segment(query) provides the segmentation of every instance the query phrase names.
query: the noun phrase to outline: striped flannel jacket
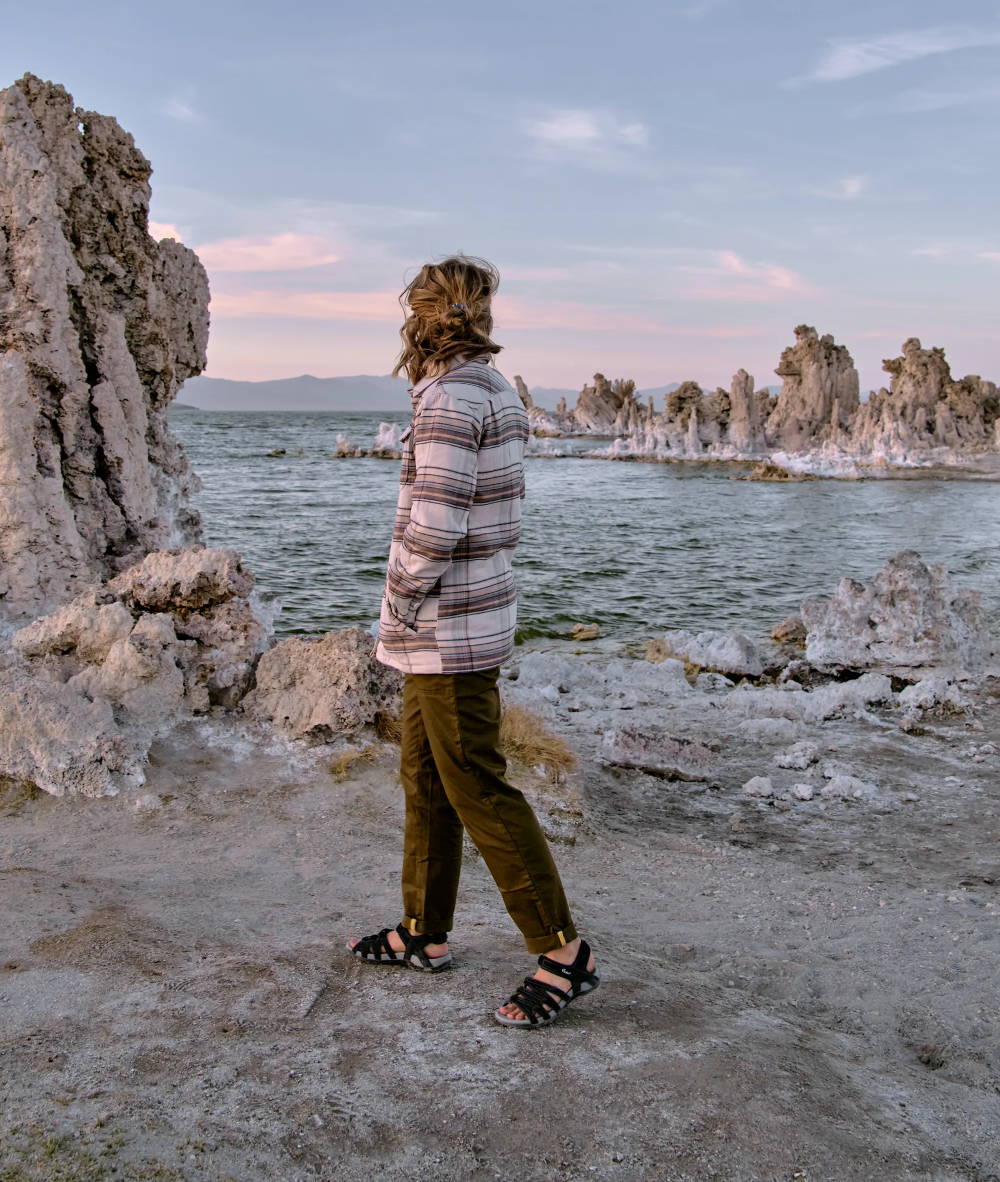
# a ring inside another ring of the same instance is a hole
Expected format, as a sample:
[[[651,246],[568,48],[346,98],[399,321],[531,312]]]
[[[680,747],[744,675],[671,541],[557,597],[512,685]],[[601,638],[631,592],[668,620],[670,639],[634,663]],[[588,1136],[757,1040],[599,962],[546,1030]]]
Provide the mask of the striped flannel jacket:
[[[523,458],[528,432],[527,414],[517,392],[489,363],[488,355],[456,359],[445,373],[422,380],[410,390],[414,408],[411,424],[403,433],[400,485],[375,652],[378,661],[408,673],[463,673],[495,667],[508,659],[513,650],[516,615],[516,589],[510,561],[520,533],[524,480]]]

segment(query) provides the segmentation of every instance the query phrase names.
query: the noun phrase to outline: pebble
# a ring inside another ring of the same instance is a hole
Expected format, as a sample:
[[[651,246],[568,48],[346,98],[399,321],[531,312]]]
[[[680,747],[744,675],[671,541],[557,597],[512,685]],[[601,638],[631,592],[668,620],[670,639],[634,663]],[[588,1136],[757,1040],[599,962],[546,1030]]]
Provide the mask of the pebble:
[[[752,778],[743,784],[742,790],[744,794],[752,797],[765,798],[773,796],[774,790],[772,782],[770,778],[765,776],[757,776]]]

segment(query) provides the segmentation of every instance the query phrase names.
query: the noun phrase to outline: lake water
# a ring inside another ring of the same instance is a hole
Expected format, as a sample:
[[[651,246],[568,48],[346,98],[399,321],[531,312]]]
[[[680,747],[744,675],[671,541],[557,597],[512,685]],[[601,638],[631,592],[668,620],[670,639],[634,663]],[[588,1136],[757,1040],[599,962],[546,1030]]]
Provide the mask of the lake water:
[[[796,609],[803,595],[831,592],[844,574],[866,581],[896,550],[915,549],[929,562],[943,562],[960,585],[980,589],[993,626],[1000,627],[1000,483],[920,478],[857,482],[824,481],[784,484],[733,481],[741,465],[620,463],[575,459],[528,459],[523,540],[515,558],[521,626],[549,633],[579,622],[597,623],[606,634],[637,640],[671,627],[739,629],[758,636]],[[206,544],[236,547],[256,575],[261,592],[280,601],[278,634],[315,633],[359,623],[366,626],[377,616],[397,490],[398,461],[331,458],[338,432],[369,446],[381,421],[405,422],[407,415],[318,412],[211,412],[171,410],[170,421],[204,486],[195,503],[203,515]],[[281,448],[288,454],[272,458],[266,452]]]

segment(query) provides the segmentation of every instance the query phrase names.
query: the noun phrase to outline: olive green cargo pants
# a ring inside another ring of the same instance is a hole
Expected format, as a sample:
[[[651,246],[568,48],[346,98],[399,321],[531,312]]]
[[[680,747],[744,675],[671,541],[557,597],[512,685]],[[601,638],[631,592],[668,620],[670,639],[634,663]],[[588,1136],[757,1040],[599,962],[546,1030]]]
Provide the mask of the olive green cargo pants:
[[[531,952],[540,954],[573,940],[576,934],[557,869],[535,814],[521,792],[505,780],[506,762],[500,748],[500,700],[497,685],[499,668],[462,674],[405,674],[404,681],[400,774],[406,798],[402,887],[405,927],[418,934],[451,931],[461,866],[463,827],[479,850],[499,888],[505,904]]]

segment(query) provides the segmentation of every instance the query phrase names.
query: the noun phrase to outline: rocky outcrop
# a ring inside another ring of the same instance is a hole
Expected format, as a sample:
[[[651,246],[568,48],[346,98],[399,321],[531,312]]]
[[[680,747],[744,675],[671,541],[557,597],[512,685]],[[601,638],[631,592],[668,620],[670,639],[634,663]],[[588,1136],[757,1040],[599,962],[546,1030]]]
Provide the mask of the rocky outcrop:
[[[859,381],[857,371],[847,348],[836,344],[832,335],[819,336],[815,329],[805,324],[795,328],[795,344],[784,350],[775,372],[783,379],[782,389],[764,427],[767,440],[773,446],[789,452],[799,451],[835,437],[846,428],[859,403]]]
[[[890,388],[872,394],[853,420],[846,446],[859,454],[902,464],[943,449],[968,454],[999,450],[998,425],[1000,421],[1000,401],[996,384],[974,375],[953,379],[942,348],[924,349],[918,339],[912,337],[903,344],[901,357],[883,361],[883,369],[891,375]]]
[[[251,683],[255,661],[268,642],[268,624],[252,599],[253,577],[233,550],[197,548],[150,553],[141,563],[13,633],[10,650],[0,650],[0,774],[26,780],[51,793],[102,796],[144,782],[143,769],[152,741],[185,717],[237,702]]]
[[[525,409],[530,410],[534,407],[534,402],[526,384],[520,375],[514,375],[514,381],[515,387]]]
[[[1000,397],[996,384],[974,375],[953,379],[942,349],[924,349],[916,338],[905,341],[901,356],[884,362],[891,385],[860,402],[857,372],[847,349],[806,324],[795,328],[795,343],[783,351],[776,372],[784,379],[780,392],[774,398],[767,389],[754,390],[753,378],[742,369],[734,375],[730,388],[706,392],[694,381],[684,381],[669,393],[662,414],[628,396],[618,406],[613,390],[630,390],[630,382],[607,383],[600,374],[581,394],[576,410],[567,412],[564,405],[550,418],[536,408],[533,434],[611,433],[612,444],[586,453],[592,458],[633,460],[712,459],[760,459],[766,466],[749,474],[748,479],[777,479],[776,468],[786,469],[789,480],[819,474],[851,479],[884,474],[889,465],[962,465],[978,457],[997,456],[989,470],[1000,470]]]
[[[619,379],[611,382],[601,373],[593,376],[593,385],[584,385],[572,414],[573,429],[586,434],[611,434],[618,420],[620,431],[629,429],[625,425],[640,408],[634,395],[635,383],[629,380]]]
[[[842,579],[832,597],[810,596],[801,604],[801,617],[807,630],[805,657],[814,667],[862,669],[883,668],[901,669],[942,668],[961,671],[978,670],[995,658],[995,641],[985,625],[979,592],[954,588],[943,565],[927,566],[915,551],[902,551],[890,558],[868,586],[849,578]]]
[[[193,253],[173,240],[154,241],[147,232],[151,165],[114,119],[77,108],[64,88],[28,75],[0,93],[0,486],[0,617],[19,623],[69,600],[92,583],[114,576],[151,550],[198,541],[200,520],[187,501],[197,482],[167,426],[165,410],[184,380],[204,368],[208,326],[206,274]]]
[[[396,715],[401,707],[402,676],[371,658],[372,636],[358,626],[316,637],[294,637],[281,641],[261,657],[257,668],[255,688],[243,699],[242,710],[251,718],[272,723],[289,736],[323,743],[339,733],[355,731],[374,722],[379,714]]]

